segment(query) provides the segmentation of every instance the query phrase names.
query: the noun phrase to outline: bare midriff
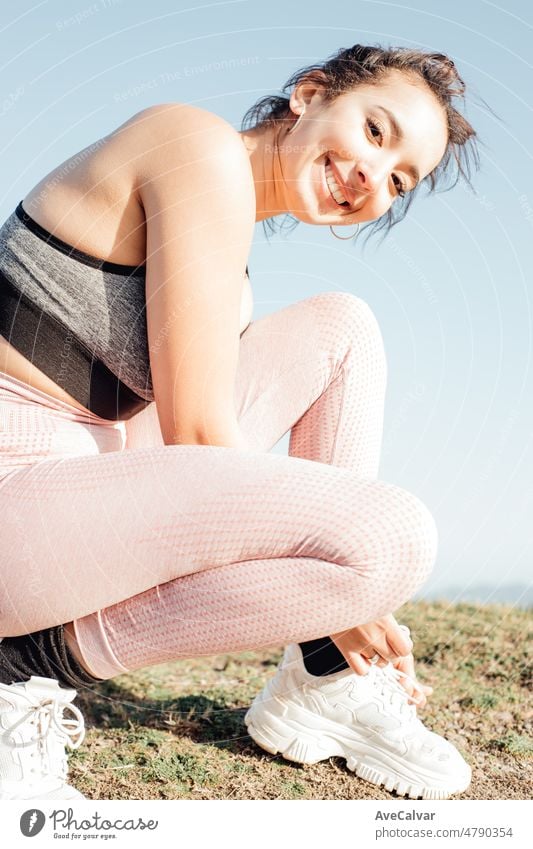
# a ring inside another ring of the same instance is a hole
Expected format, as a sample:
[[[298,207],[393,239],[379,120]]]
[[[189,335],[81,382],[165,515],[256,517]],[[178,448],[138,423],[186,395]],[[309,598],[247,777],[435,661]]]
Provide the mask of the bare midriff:
[[[110,206],[103,191],[100,215],[96,203],[76,203],[71,185],[60,185],[56,188],[46,189],[46,181],[54,178],[52,172],[22,200],[24,210],[40,225],[55,236],[80,250],[98,258],[133,266],[145,261],[140,245],[132,245],[129,251],[122,247],[118,251],[107,245],[106,235],[124,227],[123,208],[115,212],[116,222],[109,215]],[[21,380],[30,386],[86,412],[91,412],[33,364],[2,336],[0,336],[0,369],[3,373]],[[133,225],[142,234],[137,240],[144,239],[144,225],[140,227],[137,219]],[[94,221],[101,219],[100,228],[94,229]],[[76,234],[85,234],[81,239]],[[73,207],[76,211],[74,215],[71,211]]]
[[[16,350],[4,337],[0,336],[0,371],[19,380],[35,389],[39,390],[56,399],[67,403],[86,413],[91,412],[38,369],[25,357]]]

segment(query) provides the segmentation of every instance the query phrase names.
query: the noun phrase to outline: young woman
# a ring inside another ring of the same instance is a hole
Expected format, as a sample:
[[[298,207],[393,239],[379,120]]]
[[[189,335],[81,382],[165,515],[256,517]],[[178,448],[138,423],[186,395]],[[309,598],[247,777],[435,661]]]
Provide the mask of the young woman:
[[[308,298],[255,322],[246,265],[255,223],[286,213],[301,221],[329,227],[343,239],[364,223],[386,228],[401,218],[421,182],[434,189],[441,175],[467,173],[475,132],[452,104],[465,90],[453,62],[442,54],[356,45],[295,74],[283,89],[288,96],[264,98],[248,111],[240,134],[218,116],[186,104],[149,107],[57,168],[29,192],[1,228],[0,467],[1,550],[0,661],[0,795],[4,798],[74,798],[80,794],[67,784],[65,745],[80,745],[84,721],[72,702],[76,688],[167,660],[288,643],[282,665],[246,714],[248,732],[262,748],[303,764],[341,755],[360,777],[411,797],[444,798],[469,786],[470,768],[450,742],[426,729],[415,713],[432,689],[416,683],[411,640],[392,615],[425,580],[435,561],[437,534],[431,514],[415,496],[378,478],[386,370],[381,334],[370,308],[353,294],[332,291]],[[268,452],[290,429],[289,457]]]

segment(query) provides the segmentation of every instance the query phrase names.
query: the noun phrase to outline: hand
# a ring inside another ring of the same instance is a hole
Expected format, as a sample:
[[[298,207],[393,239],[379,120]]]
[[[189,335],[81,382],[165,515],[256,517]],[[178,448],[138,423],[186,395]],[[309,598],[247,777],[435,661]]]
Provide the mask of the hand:
[[[359,674],[366,674],[371,666],[369,659],[375,655],[379,655],[378,665],[384,666],[389,662],[393,663],[409,655],[413,648],[413,644],[408,634],[408,629],[399,625],[392,614],[380,619],[331,636],[332,640],[339,649],[352,669]]]
[[[404,673],[409,678],[400,677],[399,682],[411,697],[408,702],[416,704],[420,708],[424,708],[427,703],[427,698],[433,691],[433,687],[419,683],[417,680],[414,665],[414,659],[412,653],[408,655],[400,658],[391,664],[397,669]]]

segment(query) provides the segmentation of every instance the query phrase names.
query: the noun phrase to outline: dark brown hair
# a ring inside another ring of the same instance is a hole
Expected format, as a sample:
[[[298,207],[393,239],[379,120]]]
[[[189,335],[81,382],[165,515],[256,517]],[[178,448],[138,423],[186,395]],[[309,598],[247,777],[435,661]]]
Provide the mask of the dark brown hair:
[[[454,99],[464,100],[465,85],[452,60],[444,54],[424,52],[404,47],[388,48],[355,44],[349,48],[342,48],[324,62],[302,68],[295,72],[282,88],[283,95],[266,95],[248,109],[243,118],[241,129],[280,127],[280,133],[290,114],[289,98],[290,90],[305,78],[320,84],[324,90],[324,99],[328,102],[362,84],[377,84],[391,71],[395,70],[407,74],[413,79],[425,82],[444,109],[447,123],[448,141],[444,156],[434,170],[423,179],[417,188],[393,204],[385,214],[375,221],[366,223],[362,229],[370,229],[369,235],[384,229],[384,235],[405,216],[420,185],[425,184],[429,192],[449,190],[462,178],[471,186],[471,172],[479,168],[479,158],[476,142],[476,132],[463,115],[455,108]],[[291,222],[288,228],[284,224],[278,225],[281,230],[291,229],[299,222],[291,214],[284,216]],[[272,233],[277,230],[274,217],[264,222]]]

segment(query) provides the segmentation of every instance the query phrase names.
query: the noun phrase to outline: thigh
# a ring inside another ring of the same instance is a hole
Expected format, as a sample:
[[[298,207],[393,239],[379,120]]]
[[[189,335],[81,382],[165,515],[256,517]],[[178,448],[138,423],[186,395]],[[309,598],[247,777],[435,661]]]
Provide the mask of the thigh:
[[[301,418],[320,396],[338,373],[350,348],[357,344],[363,348],[365,364],[375,361],[380,364],[383,356],[381,335],[376,321],[366,304],[360,299],[346,292],[327,292],[311,296],[252,322],[241,336],[234,394],[234,404],[240,427],[247,441],[254,450],[268,452]],[[155,447],[163,444],[155,402],[126,422],[126,448]],[[365,370],[360,376],[363,391],[367,391],[368,375]]]
[[[360,566],[364,576],[372,557],[380,557],[383,541],[395,534],[401,545],[402,515],[411,496],[391,484],[357,479],[351,471],[299,458],[270,454],[258,455],[226,447],[182,445],[134,450],[40,462],[7,478],[0,488],[0,549],[2,553],[0,636],[17,635],[79,618],[178,577],[240,561],[284,557],[317,557],[342,566]]]

